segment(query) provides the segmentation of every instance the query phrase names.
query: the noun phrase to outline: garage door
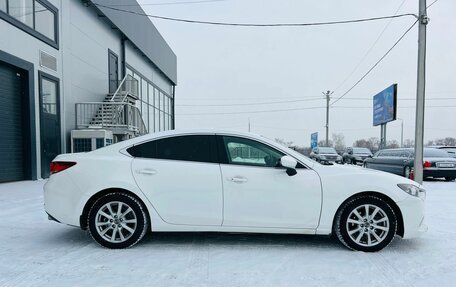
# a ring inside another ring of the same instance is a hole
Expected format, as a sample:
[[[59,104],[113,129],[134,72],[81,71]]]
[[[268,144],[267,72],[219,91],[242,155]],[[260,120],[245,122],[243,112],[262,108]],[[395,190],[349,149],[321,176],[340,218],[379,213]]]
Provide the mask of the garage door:
[[[27,162],[24,151],[24,134],[26,129],[24,127],[25,121],[23,115],[23,106],[25,95],[25,88],[26,76],[25,72],[12,66],[0,61],[0,182],[23,180],[26,176],[25,167],[25,162]]]

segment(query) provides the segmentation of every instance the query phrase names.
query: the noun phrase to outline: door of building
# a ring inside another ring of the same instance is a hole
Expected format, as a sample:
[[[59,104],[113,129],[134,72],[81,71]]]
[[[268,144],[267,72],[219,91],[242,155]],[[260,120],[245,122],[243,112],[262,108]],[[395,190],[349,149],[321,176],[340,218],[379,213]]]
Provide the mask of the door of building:
[[[15,67],[0,61],[0,133],[1,137],[0,144],[0,182],[15,181],[26,179],[26,165],[28,161],[25,149],[25,137],[26,125],[24,111],[24,105],[26,94],[27,73]]]
[[[39,76],[40,86],[40,123],[41,151],[41,174],[42,178],[47,178],[50,174],[50,163],[57,155],[61,153],[60,119],[59,96],[59,80],[52,76],[40,72]]]
[[[111,51],[109,51],[108,65],[109,73],[109,93],[113,93],[117,90],[118,86],[119,73],[118,68],[118,56],[114,53]]]

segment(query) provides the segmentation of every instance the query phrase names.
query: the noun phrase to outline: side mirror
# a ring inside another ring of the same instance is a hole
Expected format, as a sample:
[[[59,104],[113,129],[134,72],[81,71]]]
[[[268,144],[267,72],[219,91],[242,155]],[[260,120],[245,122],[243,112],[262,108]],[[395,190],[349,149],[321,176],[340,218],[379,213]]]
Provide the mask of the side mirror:
[[[296,168],[297,164],[298,164],[296,160],[290,156],[286,156],[288,155],[281,157],[280,162],[281,166],[286,168],[286,171],[289,176],[292,176],[297,174]]]

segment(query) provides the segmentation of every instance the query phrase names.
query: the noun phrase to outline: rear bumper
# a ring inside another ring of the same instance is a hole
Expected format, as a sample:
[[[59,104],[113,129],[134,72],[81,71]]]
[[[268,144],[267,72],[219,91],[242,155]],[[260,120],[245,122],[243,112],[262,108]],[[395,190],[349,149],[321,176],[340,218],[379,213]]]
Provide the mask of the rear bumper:
[[[435,178],[442,177],[447,177],[456,178],[456,169],[452,169],[432,168],[424,168],[423,171],[423,176],[426,177],[437,177]]]
[[[69,176],[63,172],[51,176],[44,186],[44,207],[46,212],[49,216],[49,219],[62,223],[74,226],[79,226],[79,215],[77,209],[77,204],[79,199],[80,193],[78,189]]]

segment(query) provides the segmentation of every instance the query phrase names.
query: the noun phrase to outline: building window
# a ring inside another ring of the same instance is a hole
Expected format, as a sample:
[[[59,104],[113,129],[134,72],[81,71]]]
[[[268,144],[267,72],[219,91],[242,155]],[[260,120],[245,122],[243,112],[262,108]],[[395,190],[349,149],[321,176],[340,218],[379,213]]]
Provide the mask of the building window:
[[[7,12],[7,0],[0,0],[0,11]]]
[[[58,10],[46,0],[0,0],[0,18],[1,18],[39,39],[47,43],[56,48],[58,48],[58,42],[57,40],[58,36],[57,20]]]
[[[157,132],[172,129],[173,110],[172,106],[173,102],[172,96],[160,89],[151,81],[135,71],[132,67],[128,66],[126,69],[126,73],[137,79],[140,86],[136,105],[140,111],[145,125],[149,133]]]

